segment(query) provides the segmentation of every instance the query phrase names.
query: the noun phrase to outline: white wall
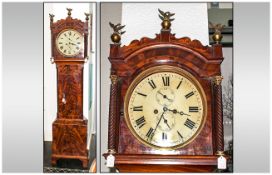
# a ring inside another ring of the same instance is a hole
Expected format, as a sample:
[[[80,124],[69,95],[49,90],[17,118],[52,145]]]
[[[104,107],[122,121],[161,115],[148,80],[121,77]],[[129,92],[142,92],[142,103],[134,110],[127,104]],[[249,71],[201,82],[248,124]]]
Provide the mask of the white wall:
[[[172,31],[178,37],[190,36],[193,39],[197,39],[203,42],[204,46],[208,44],[208,28],[207,5],[206,3],[122,3],[102,3],[101,8],[101,80],[101,155],[107,151],[107,145],[109,101],[110,81],[109,77],[110,73],[110,64],[108,60],[110,40],[110,36],[112,32],[111,28],[109,26],[109,21],[116,23],[120,22],[124,25],[126,25],[125,29],[126,33],[122,37],[122,45],[126,44],[135,39],[139,39],[144,36],[155,38],[155,33],[159,33],[161,28],[160,24],[160,20],[158,16],[158,8],[164,11],[169,11],[175,13],[175,20],[172,24]],[[105,165],[105,160],[102,156],[101,161],[101,172],[109,172],[109,169]]]
[[[90,13],[94,12],[95,4],[87,3],[45,3],[44,6],[44,141],[52,141],[52,124],[56,117],[57,111],[57,100],[56,69],[56,65],[50,63],[51,51],[51,37],[50,24],[49,13],[55,14],[54,22],[60,19],[67,17],[67,12],[66,8],[72,8],[72,17],[85,21],[85,17],[84,12]],[[89,64],[93,63],[95,65],[95,53],[89,53],[90,60],[89,63],[85,64],[84,71],[83,104],[83,113],[86,118],[89,118],[89,124],[92,123],[93,118],[89,116],[96,116],[91,114],[95,112],[89,112],[88,108],[89,94],[88,96],[89,90],[88,86],[89,76]],[[90,130],[94,130],[92,128],[88,128],[90,134]],[[95,41],[95,38],[92,40]],[[92,100],[93,102],[96,100]],[[93,125],[89,125],[90,127]],[[92,28],[95,29],[95,27]],[[92,32],[95,33],[95,31]]]
[[[172,30],[171,32],[176,34],[176,37],[181,37],[186,36],[192,39],[197,39],[201,41],[204,46],[209,44],[208,32],[207,11],[207,3],[123,3],[122,8],[122,24],[126,25],[125,29],[126,33],[122,36],[122,44],[126,45],[130,43],[133,39],[139,39],[144,36],[154,38],[156,33],[159,33],[161,28],[161,21],[158,15],[158,8],[164,11],[169,11],[175,14],[173,18],[175,18],[171,25]]]

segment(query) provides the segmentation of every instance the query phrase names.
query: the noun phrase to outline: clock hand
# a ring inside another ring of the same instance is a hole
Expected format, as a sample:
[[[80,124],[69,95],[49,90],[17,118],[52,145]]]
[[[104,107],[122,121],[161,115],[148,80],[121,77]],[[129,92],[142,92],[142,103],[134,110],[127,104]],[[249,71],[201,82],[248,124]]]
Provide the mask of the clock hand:
[[[70,45],[70,41],[68,45],[66,42],[66,44],[69,48],[70,49],[71,49]]]
[[[190,115],[185,113],[182,111],[180,111],[180,112],[175,109],[172,110],[167,108],[166,106],[166,108],[167,110],[173,112],[175,115],[177,113],[181,115],[185,115],[190,116]]]
[[[167,96],[163,94],[159,91],[158,92],[159,94],[163,96],[164,99],[165,97],[168,101],[173,102],[173,100],[168,98]]]
[[[190,115],[185,113],[182,111],[178,113],[181,115],[185,115],[190,116]]]
[[[150,140],[152,140],[153,137],[155,132],[156,132],[156,130],[160,122],[163,117],[163,116],[167,109],[168,108],[164,107],[163,110],[164,111],[160,117],[160,118],[151,136]]]
[[[76,45],[76,44],[68,42],[70,43],[68,44],[75,45]]]
[[[168,127],[170,130],[171,128],[168,123],[168,122],[164,117],[163,115],[164,124],[165,123]]]

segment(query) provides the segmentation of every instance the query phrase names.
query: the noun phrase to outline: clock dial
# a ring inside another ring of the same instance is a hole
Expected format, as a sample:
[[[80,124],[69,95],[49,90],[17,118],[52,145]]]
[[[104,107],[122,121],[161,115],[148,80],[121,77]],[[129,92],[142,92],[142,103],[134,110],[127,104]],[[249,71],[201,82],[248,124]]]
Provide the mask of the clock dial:
[[[59,52],[65,56],[73,56],[78,55],[83,48],[84,42],[83,37],[80,33],[75,30],[71,29],[69,29],[61,32],[58,36],[56,40],[56,45]]]
[[[203,90],[195,78],[187,72],[178,68],[170,66],[167,66],[162,69],[154,67],[142,73],[133,81],[128,90],[125,100],[125,111],[126,121],[133,134],[142,142],[150,146],[160,148],[176,148],[181,147],[189,143],[199,132],[205,120],[206,112],[206,103]]]

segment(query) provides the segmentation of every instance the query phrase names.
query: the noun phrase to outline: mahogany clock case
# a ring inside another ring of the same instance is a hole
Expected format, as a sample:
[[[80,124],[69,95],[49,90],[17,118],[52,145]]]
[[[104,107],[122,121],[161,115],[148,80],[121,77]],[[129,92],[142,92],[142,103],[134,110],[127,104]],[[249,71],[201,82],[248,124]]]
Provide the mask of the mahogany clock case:
[[[88,74],[90,73],[88,59],[92,59],[90,43],[92,42],[92,20],[94,19],[91,14],[87,12],[96,5],[89,3],[44,3],[44,18],[45,22],[44,29],[44,41],[46,40],[44,47],[45,48],[44,55],[44,101],[45,105],[44,120],[44,168],[45,172],[50,172],[56,170],[58,173],[58,168],[77,169],[88,169],[95,157],[96,150],[94,136],[90,134],[91,128],[89,115],[94,110],[87,106],[93,106],[89,100],[93,101],[92,97],[89,99],[88,87],[89,81],[93,81]],[[63,15],[59,14],[63,11]]]

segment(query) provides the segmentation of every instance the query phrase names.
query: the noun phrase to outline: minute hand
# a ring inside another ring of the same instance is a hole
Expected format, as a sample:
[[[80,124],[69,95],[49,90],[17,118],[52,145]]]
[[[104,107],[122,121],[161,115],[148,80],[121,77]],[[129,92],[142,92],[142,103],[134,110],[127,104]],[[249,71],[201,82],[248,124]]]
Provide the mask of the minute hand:
[[[190,115],[185,113],[182,111],[177,111],[176,109],[172,110],[167,108],[167,110],[173,112],[175,115],[177,113],[181,115],[185,115],[190,116]]]
[[[163,117],[164,114],[167,108],[165,106],[163,109],[164,111],[160,117],[160,118],[151,136],[150,140],[152,140],[153,137],[160,122]]]

